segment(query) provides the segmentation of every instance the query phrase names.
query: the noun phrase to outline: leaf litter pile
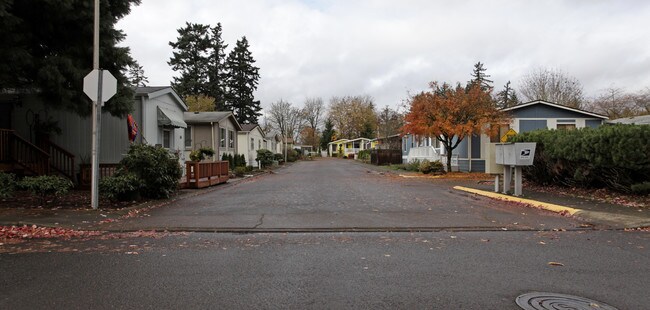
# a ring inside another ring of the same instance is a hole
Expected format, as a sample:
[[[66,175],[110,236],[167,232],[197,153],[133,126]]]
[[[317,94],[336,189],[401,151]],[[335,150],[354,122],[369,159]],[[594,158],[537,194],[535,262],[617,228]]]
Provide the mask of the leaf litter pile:
[[[143,231],[120,233],[114,233],[99,231],[88,231],[67,229],[55,227],[41,227],[34,225],[25,225],[23,226],[0,226],[0,253],[8,253],[12,254],[23,253],[48,252],[94,252],[98,251],[121,252],[125,254],[139,254],[138,251],[147,250],[153,246],[145,239],[158,239],[172,235],[187,235],[187,233],[174,233],[150,231]],[[92,242],[93,241],[105,241],[114,239],[118,243],[111,244]]]

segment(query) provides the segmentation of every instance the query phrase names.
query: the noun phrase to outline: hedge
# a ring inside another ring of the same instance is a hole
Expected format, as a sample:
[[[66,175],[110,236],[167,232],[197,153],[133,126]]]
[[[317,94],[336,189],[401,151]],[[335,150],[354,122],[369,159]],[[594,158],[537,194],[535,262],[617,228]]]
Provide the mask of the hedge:
[[[650,180],[650,125],[620,125],[606,125],[596,128],[585,128],[574,130],[540,130],[520,134],[512,138],[512,142],[537,142],[537,148],[533,166],[525,168],[524,174],[526,178],[540,184],[561,184],[566,186],[589,187],[599,188],[606,187],[620,192],[644,194],[649,187],[642,185]]]

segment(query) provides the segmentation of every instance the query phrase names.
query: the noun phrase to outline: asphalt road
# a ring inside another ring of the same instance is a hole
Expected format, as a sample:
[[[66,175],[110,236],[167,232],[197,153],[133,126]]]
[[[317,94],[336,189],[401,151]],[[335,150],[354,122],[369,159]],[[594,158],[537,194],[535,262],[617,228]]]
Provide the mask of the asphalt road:
[[[0,254],[0,308],[5,309],[397,309],[518,309],[514,301],[518,295],[532,291],[554,292],[582,296],[612,305],[620,309],[648,309],[650,281],[650,234],[643,232],[602,231],[545,232],[504,231],[497,232],[362,233],[232,234],[196,233],[157,239],[123,236],[119,239],[96,241],[65,241],[20,246],[17,254]],[[23,253],[44,250],[52,253]],[[564,266],[551,266],[549,262],[559,263]]]
[[[650,302],[650,233],[613,230],[583,229],[580,221],[543,211],[477,197],[452,190],[452,184],[385,175],[351,161],[321,160],[312,162],[301,162],[272,174],[252,179],[155,209],[141,217],[101,226],[115,230],[101,236],[70,240],[46,239],[0,244],[0,309],[412,309],[517,309],[515,297],[532,291],[552,292],[586,297],[623,309],[648,309]],[[170,229],[172,233],[116,232],[153,229]],[[200,233],[221,228],[249,233]],[[398,230],[429,230],[425,232],[393,232]],[[349,232],[364,227],[367,232]]]
[[[522,207],[472,195],[452,189],[453,184],[437,183],[416,179],[406,179],[390,174],[384,174],[353,161],[333,159],[322,159],[314,161],[303,161],[269,175],[265,175],[233,186],[228,186],[209,193],[181,200],[150,212],[148,217],[132,219],[99,227],[100,229],[129,230],[145,230],[158,229],[204,231],[216,229],[272,230],[343,230],[357,228],[376,230],[391,228],[404,228],[486,230],[513,229],[518,230],[557,229],[571,229],[577,227],[580,223],[549,212]]]

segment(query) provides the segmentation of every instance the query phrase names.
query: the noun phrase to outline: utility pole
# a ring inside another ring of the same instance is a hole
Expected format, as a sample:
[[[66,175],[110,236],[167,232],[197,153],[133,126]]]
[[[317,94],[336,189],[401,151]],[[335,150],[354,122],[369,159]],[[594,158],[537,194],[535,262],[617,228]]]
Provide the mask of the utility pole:
[[[92,178],[91,185],[91,205],[93,209],[98,209],[98,197],[99,167],[99,144],[101,125],[102,86],[102,75],[100,71],[98,82],[98,86],[97,97],[93,102],[92,142],[91,159],[92,163],[91,174]],[[99,70],[99,11],[100,0],[94,0],[94,25],[93,48],[93,70]]]

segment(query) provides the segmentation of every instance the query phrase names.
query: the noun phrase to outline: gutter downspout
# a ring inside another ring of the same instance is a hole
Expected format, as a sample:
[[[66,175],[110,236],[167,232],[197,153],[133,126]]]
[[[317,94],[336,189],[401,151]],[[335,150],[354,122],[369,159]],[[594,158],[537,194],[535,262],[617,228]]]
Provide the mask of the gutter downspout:
[[[470,134],[468,142],[468,172],[472,172],[472,135]]]
[[[213,122],[210,122],[211,134],[211,143],[214,150],[215,143],[215,139]],[[214,157],[213,156],[213,161],[215,161],[215,158],[219,156],[219,150],[217,146],[217,150]]]
[[[146,102],[145,97],[146,96],[142,96],[141,99],[141,121],[142,121],[140,129],[140,137],[141,143],[143,143],[147,140],[144,138],[146,123],[145,103]]]

